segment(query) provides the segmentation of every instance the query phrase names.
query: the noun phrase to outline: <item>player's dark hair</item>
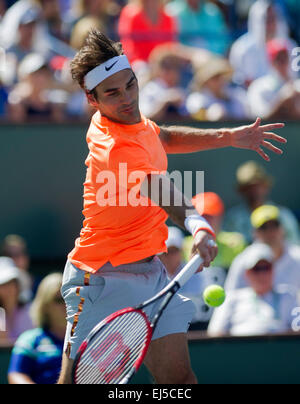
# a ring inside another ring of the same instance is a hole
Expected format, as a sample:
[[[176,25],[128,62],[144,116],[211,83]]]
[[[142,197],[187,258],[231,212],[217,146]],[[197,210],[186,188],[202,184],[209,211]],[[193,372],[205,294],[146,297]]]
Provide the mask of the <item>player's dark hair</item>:
[[[84,78],[88,72],[92,70],[99,65],[114,57],[122,55],[123,51],[121,43],[113,41],[97,29],[92,29],[89,33],[82,48],[77,53],[71,63],[71,73],[73,80],[77,82],[85,90],[84,82]],[[90,93],[96,98],[96,91],[90,91]]]

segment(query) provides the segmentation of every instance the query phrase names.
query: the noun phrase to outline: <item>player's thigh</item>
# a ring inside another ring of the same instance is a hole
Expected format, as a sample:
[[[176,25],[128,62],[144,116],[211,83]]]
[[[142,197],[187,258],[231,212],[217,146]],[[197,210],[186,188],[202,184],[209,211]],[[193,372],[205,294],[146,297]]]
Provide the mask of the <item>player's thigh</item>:
[[[66,353],[64,353],[63,356],[62,360],[62,364],[60,376],[58,382],[58,384],[72,384],[72,370],[74,362],[74,360],[70,359]]]
[[[177,334],[171,334],[161,338],[152,341],[145,359],[145,364],[157,383],[162,384],[189,384],[198,383],[192,370],[190,360],[187,338],[186,333],[179,333]]]

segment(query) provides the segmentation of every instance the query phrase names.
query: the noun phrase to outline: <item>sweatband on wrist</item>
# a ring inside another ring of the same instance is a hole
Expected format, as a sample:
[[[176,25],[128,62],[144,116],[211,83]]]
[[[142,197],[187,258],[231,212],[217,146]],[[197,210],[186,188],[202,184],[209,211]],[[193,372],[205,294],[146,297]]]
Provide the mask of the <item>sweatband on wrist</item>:
[[[84,80],[85,82],[85,86],[86,90],[91,91],[96,88],[99,84],[109,77],[123,70],[128,69],[132,69],[132,68],[126,55],[120,55],[122,56],[117,56],[96,67],[92,70],[87,73]]]
[[[202,230],[207,232],[213,236],[215,239],[215,233],[211,226],[209,224],[202,216],[198,215],[191,215],[186,218],[184,223],[186,228],[193,236],[194,238],[197,233],[198,232]]]

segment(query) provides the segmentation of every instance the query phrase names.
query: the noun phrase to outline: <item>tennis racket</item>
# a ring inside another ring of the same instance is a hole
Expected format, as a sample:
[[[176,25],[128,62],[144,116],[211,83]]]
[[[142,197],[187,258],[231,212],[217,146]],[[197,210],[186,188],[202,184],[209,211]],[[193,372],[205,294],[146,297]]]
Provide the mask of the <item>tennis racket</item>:
[[[180,272],[164,289],[149,300],[134,308],[130,307],[119,311],[109,316],[99,323],[90,333],[79,349],[74,362],[72,373],[73,384],[127,384],[140,367],[143,362],[152,338],[156,326],[164,310],[172,298],[176,293],[191,277],[199,268],[203,261],[197,253]],[[152,319],[148,318],[143,309],[161,299],[163,300]],[[215,246],[215,242],[210,239],[209,246]]]

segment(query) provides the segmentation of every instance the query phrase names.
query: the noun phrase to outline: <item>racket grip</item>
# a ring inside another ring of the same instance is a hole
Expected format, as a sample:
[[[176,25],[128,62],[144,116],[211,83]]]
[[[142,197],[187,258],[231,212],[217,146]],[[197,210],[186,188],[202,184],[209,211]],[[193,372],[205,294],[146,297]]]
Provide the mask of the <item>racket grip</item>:
[[[197,271],[203,262],[203,260],[200,256],[199,254],[196,254],[185,266],[173,280],[173,282],[176,282],[181,287],[183,287],[188,281]],[[214,247],[216,245],[215,241],[211,240],[208,241],[208,246]]]

